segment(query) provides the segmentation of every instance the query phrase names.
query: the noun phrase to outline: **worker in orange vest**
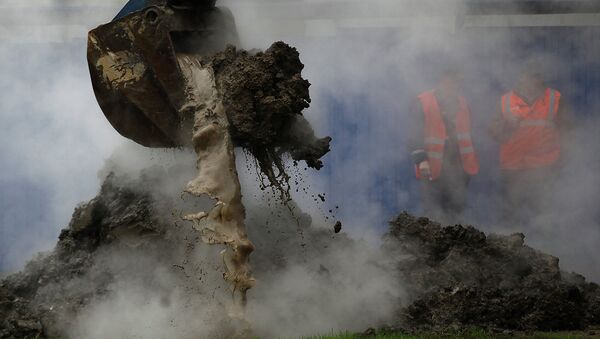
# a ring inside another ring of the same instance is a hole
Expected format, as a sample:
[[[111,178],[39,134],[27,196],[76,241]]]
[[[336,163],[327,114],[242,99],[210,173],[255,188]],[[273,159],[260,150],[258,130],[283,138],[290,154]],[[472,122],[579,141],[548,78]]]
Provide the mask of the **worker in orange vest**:
[[[506,221],[518,222],[522,227],[529,222],[531,218],[542,213],[545,203],[552,200],[552,187],[556,182],[562,155],[563,138],[570,128],[569,114],[560,92],[546,86],[542,72],[538,70],[536,65],[529,64],[522,73],[515,89],[510,91],[502,96],[494,121],[490,129],[491,136],[501,143],[500,154],[500,161],[502,176],[503,203],[502,218]]]
[[[409,144],[417,178],[422,181],[422,199],[423,211],[426,215],[444,222],[458,222],[466,206],[467,190],[471,176],[476,175],[479,170],[479,164],[471,136],[470,110],[466,100],[461,94],[461,75],[458,71],[450,69],[442,72],[435,89],[420,94],[412,114],[414,122]]]

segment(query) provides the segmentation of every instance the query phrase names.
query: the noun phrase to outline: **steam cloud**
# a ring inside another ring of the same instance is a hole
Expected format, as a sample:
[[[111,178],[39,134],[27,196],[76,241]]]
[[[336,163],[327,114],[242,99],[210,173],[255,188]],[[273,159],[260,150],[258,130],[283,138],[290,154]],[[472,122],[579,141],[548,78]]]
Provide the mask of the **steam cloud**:
[[[489,232],[525,231],[530,244],[560,257],[564,268],[578,271],[600,281],[598,209],[600,162],[597,158],[600,97],[582,94],[592,89],[582,86],[582,73],[598,77],[600,45],[597,28],[570,28],[571,60],[535,43],[545,34],[541,29],[516,30],[471,28],[454,32],[454,23],[431,25],[430,18],[413,13],[448,13],[457,9],[455,2],[446,2],[442,9],[412,2],[380,1],[368,7],[373,21],[355,19],[365,16],[365,7],[351,6],[335,15],[336,20],[323,19],[322,11],[329,13],[336,2],[317,1],[280,3],[243,0],[224,0],[221,4],[230,6],[238,23],[244,48],[264,48],[277,39],[298,47],[306,67],[303,75],[313,83],[311,108],[305,113],[320,135],[334,135],[333,151],[325,160],[326,167],[322,173],[301,172],[312,192],[327,192],[327,206],[315,205],[309,194],[295,194],[299,207],[312,216],[315,223],[328,225],[324,211],[339,205],[338,217],[344,221],[344,229],[365,241],[358,250],[328,251],[322,257],[290,262],[284,275],[262,275],[250,298],[250,314],[260,333],[268,335],[295,335],[332,329],[360,329],[386,320],[391,306],[390,302],[405,299],[398,281],[385,267],[385,258],[374,248],[385,227],[383,221],[402,209],[417,210],[417,183],[412,178],[412,168],[404,145],[410,105],[418,93],[433,86],[437,72],[449,64],[459,64],[465,73],[465,93],[473,111],[475,144],[484,165],[472,186],[467,220]],[[11,42],[0,47],[1,72],[0,126],[7,126],[0,135],[0,178],[0,270],[16,270],[37,251],[51,249],[60,228],[67,224],[74,205],[93,196],[106,171],[98,171],[117,146],[107,168],[133,173],[154,163],[164,164],[187,159],[185,154],[160,150],[146,150],[119,137],[99,111],[90,86],[85,59],[85,35],[74,27],[66,34],[80,37],[58,44]],[[561,91],[575,111],[577,127],[569,142],[561,184],[546,196],[552,197],[551,206],[528,225],[497,225],[495,211],[498,201],[497,147],[486,133],[502,94],[512,87],[525,61],[533,57],[544,60],[549,85]],[[197,314],[210,314],[211,310],[190,310],[181,290],[169,290],[171,271],[156,269],[158,289],[166,289],[169,301],[153,293],[157,288],[141,289],[129,278],[119,282],[114,297],[92,305],[71,330],[91,338],[105,336],[108,328],[116,336],[139,335],[144,337],[209,333],[210,328],[190,325],[198,322]],[[40,11],[36,1],[32,15],[41,22],[58,23],[67,17],[58,11]],[[254,183],[255,173],[241,172],[245,197],[261,196]],[[173,186],[161,188],[171,193],[179,192],[190,177],[172,177]],[[21,27],[2,24],[5,38],[18,33]],[[47,0],[42,8],[64,8],[65,3]],[[86,30],[111,18],[105,17],[81,26]],[[279,225],[288,228],[287,235],[299,241],[293,225]],[[284,12],[287,24],[267,20]],[[116,13],[120,2],[101,5]],[[25,1],[9,2],[1,6],[24,6]],[[372,315],[356,321],[356,312]],[[364,28],[383,23],[389,28]],[[246,166],[240,154],[238,168]],[[158,327],[174,333],[154,332]],[[249,222],[250,231],[260,225]],[[295,15],[308,19],[293,21]],[[209,316],[200,324],[211,323]]]
[[[444,14],[459,13],[461,2],[378,1],[374,3],[337,6],[335,2],[317,1],[309,4],[290,3],[284,6],[261,2],[228,0],[235,15],[243,42],[252,46],[265,46],[268,41],[283,39],[298,47],[306,64],[305,75],[312,83],[313,102],[307,116],[317,128],[317,133],[333,135],[332,153],[325,159],[332,173],[330,177],[314,176],[310,179],[314,188],[329,192],[329,202],[342,206],[341,216],[347,229],[367,237],[377,228],[376,233],[381,233],[392,214],[402,209],[418,211],[418,187],[405,145],[410,128],[406,119],[413,101],[420,92],[433,88],[438,72],[449,66],[459,67],[464,72],[464,91],[472,111],[474,141],[483,165],[481,172],[471,184],[469,202],[465,220],[489,232],[524,232],[530,244],[561,258],[562,268],[584,273],[593,280],[600,280],[600,267],[595,259],[600,238],[599,215],[594,206],[600,193],[598,188],[600,160],[591,154],[599,154],[597,131],[600,121],[596,113],[600,107],[600,98],[590,93],[598,83],[600,60],[600,41],[596,38],[598,29],[593,27],[568,27],[552,28],[536,27],[510,28],[460,27],[456,21],[444,19]],[[548,202],[544,212],[526,225],[499,225],[500,179],[497,144],[488,136],[488,127],[496,112],[502,95],[516,85],[519,74],[530,60],[538,60],[549,86],[562,92],[564,100],[571,108],[575,125],[563,148],[564,162],[559,183],[541,198]],[[515,8],[506,8],[506,12],[519,13],[518,2]],[[256,16],[270,18],[256,23]]]

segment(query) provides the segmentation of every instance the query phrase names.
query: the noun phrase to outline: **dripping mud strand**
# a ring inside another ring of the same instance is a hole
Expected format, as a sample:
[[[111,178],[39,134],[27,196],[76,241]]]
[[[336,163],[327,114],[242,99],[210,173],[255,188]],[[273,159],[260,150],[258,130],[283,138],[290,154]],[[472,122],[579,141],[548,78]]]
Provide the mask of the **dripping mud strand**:
[[[254,284],[249,263],[249,256],[255,248],[247,236],[244,222],[245,211],[241,198],[241,188],[235,164],[234,146],[229,131],[229,123],[225,114],[220,94],[215,87],[214,76],[210,68],[203,67],[201,61],[191,56],[179,56],[179,63],[187,81],[188,110],[195,112],[193,129],[192,144],[197,156],[198,176],[187,184],[186,192],[199,197],[206,195],[215,200],[215,206],[208,212],[201,212],[185,216],[184,219],[194,222],[196,228],[200,233],[204,242],[210,244],[222,244],[227,246],[221,253],[225,271],[222,277],[231,284],[234,303],[228,314],[233,318],[244,319],[244,310],[246,303],[246,293]]]

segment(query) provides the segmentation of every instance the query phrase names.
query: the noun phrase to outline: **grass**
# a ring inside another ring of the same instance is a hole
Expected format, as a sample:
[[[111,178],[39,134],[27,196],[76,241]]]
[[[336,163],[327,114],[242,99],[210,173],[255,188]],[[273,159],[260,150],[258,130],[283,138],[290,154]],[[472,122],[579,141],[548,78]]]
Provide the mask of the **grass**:
[[[582,332],[545,332],[523,333],[501,334],[492,334],[482,330],[471,330],[473,331],[460,332],[449,334],[436,334],[432,333],[412,334],[395,334],[367,336],[363,336],[355,334],[345,333],[341,334],[307,337],[303,337],[300,339],[387,339],[441,339],[454,338],[477,339],[501,339],[518,338],[541,339],[571,339],[594,338],[600,338],[600,332],[597,334]]]
[[[302,337],[298,339],[444,339],[453,338],[476,339],[512,339],[516,338],[539,339],[573,339],[596,338],[600,338],[600,330],[589,332],[544,332],[522,333],[517,332],[510,334],[492,334],[480,329],[475,329],[464,331],[457,331],[456,333],[442,334],[431,333],[411,334],[386,334],[367,336],[357,334],[345,333],[318,336]],[[255,336],[253,339],[262,339]],[[54,339],[67,339],[65,338],[51,338]],[[38,337],[30,339],[39,339]]]
[[[593,338],[589,335],[584,334],[562,333],[536,333],[528,335],[483,335],[479,336],[467,335],[432,335],[434,334],[429,335],[425,334],[419,335],[379,335],[367,337],[356,335],[344,334],[331,336],[306,337],[302,339],[363,339],[367,338],[372,339],[439,339],[455,338],[478,339],[488,339],[486,338],[494,339],[499,338],[503,339],[516,338],[547,339],[574,339]],[[592,336],[595,337],[599,336]]]

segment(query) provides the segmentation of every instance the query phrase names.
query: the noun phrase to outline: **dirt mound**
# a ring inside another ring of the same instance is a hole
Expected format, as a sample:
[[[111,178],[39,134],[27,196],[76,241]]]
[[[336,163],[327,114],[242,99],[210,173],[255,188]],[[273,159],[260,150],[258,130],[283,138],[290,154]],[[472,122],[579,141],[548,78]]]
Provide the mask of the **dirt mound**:
[[[72,328],[78,317],[92,304],[97,304],[119,292],[116,283],[125,279],[138,289],[157,293],[161,303],[170,304],[170,290],[183,287],[190,301],[198,295],[202,302],[193,301],[201,310],[187,310],[192,314],[196,312],[207,312],[206,303],[212,302],[217,320],[210,323],[219,329],[219,335],[225,336],[234,329],[228,323],[221,305],[214,298],[215,293],[224,293],[226,300],[229,296],[226,286],[213,286],[213,282],[221,282],[222,268],[213,263],[220,249],[203,246],[196,231],[180,217],[185,211],[197,209],[198,200],[181,197],[178,190],[168,192],[159,188],[169,184],[173,177],[187,176],[184,169],[147,168],[137,180],[124,175],[109,174],[98,195],[90,201],[76,208],[68,228],[61,231],[57,245],[53,251],[41,254],[31,260],[21,272],[9,276],[0,282],[0,338],[31,338],[64,337],[68,335],[65,330]],[[259,271],[255,272],[258,277],[285,269],[290,260],[300,260],[308,251],[318,256],[332,244],[332,231],[312,227],[310,217],[296,209],[296,219],[280,220],[281,226],[272,225],[265,228],[264,213],[254,214],[251,209],[248,222],[253,225],[252,234],[265,247],[252,258]],[[347,246],[351,241],[342,235],[335,235],[341,246]],[[160,270],[160,279],[172,279],[163,283],[157,281],[156,270]],[[301,237],[295,233],[299,231],[289,225],[298,225],[303,233]],[[201,248],[204,252],[196,252]]]
[[[105,294],[114,277],[119,272],[109,271],[104,265],[98,265],[101,251],[114,244],[122,244],[137,251],[151,253],[159,240],[167,248],[176,249],[176,246],[168,246],[169,242],[174,240],[169,236],[164,223],[160,218],[151,193],[134,190],[134,185],[122,186],[114,175],[110,175],[104,183],[98,196],[91,201],[76,208],[68,228],[61,231],[58,243],[52,252],[40,255],[28,263],[23,271],[8,277],[0,283],[0,338],[15,338],[36,337],[40,335],[61,335],[55,324],[68,322],[70,317],[74,316],[92,299]]]
[[[556,258],[526,246],[522,234],[506,236],[486,235],[471,226],[442,226],[428,219],[402,214],[392,222],[382,248],[388,259],[368,260],[361,264],[347,263],[351,255],[361,252],[360,244],[330,229],[313,227],[310,216],[301,213],[294,219],[266,223],[264,209],[258,202],[249,208],[250,236],[260,247],[253,258],[258,279],[266,282],[280,275],[289,267],[308,260],[318,283],[333,285],[321,293],[335,294],[336,288],[343,288],[348,277],[335,275],[336,266],[351,265],[353,271],[365,267],[383,266],[372,273],[377,277],[391,270],[388,261],[398,270],[394,274],[398,288],[404,288],[412,300],[394,301],[396,327],[417,331],[425,329],[442,330],[475,326],[496,329],[525,330],[577,330],[600,325],[600,288],[578,275],[561,271]],[[209,282],[220,281],[221,269],[212,264],[219,251],[199,253],[193,250],[201,247],[198,234],[179,217],[184,211],[197,208],[195,201],[183,201],[175,189],[172,195],[156,189],[173,177],[186,176],[176,170],[149,169],[137,180],[113,174],[107,177],[97,197],[76,209],[68,228],[62,231],[55,249],[30,261],[23,271],[0,281],[0,338],[49,337],[67,336],[65,332],[90,305],[116,294],[115,282],[127,277],[136,290],[149,290],[167,305],[172,302],[168,294],[175,288],[184,286],[185,298],[200,296],[207,298],[192,303],[205,307],[209,303],[222,307],[214,298],[216,289]],[[157,270],[171,279],[161,283],[152,272]],[[225,323],[218,325],[220,335],[225,336],[230,327]],[[198,315],[206,309],[186,309],[186,313]],[[214,314],[222,319],[223,309],[216,309]],[[359,286],[364,286],[364,282],[356,277]]]
[[[419,296],[401,312],[401,325],[407,327],[437,329],[471,326],[520,330],[574,330],[583,329],[590,325],[600,325],[600,290],[597,284],[586,282],[582,276],[561,271],[558,258],[525,246],[523,234],[515,234],[507,236],[493,235],[487,236],[473,227],[459,225],[444,227],[426,218],[416,218],[404,213],[391,222],[390,232],[385,236],[384,248],[393,256],[400,259],[397,267],[408,284],[410,295]]]

